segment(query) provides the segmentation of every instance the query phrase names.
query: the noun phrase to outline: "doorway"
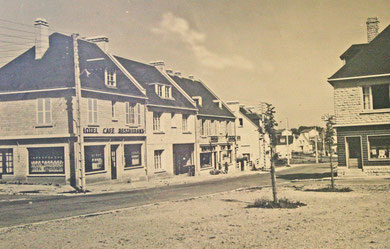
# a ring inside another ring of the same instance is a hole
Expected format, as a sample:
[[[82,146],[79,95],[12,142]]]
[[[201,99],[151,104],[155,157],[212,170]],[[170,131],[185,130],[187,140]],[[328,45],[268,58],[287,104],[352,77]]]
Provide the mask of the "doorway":
[[[111,179],[117,179],[117,151],[118,145],[111,145],[111,150],[110,154],[111,160]]]
[[[362,169],[362,162],[361,143],[361,138],[359,137],[348,137],[346,138],[347,156],[347,164],[348,168],[357,168]]]

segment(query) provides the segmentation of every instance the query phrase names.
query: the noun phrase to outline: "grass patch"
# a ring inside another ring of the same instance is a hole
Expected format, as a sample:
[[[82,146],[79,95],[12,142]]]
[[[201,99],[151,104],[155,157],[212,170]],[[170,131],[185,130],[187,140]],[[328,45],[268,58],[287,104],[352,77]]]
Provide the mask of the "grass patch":
[[[352,192],[353,190],[351,188],[347,187],[342,188],[338,188],[324,187],[325,188],[313,189],[306,189],[303,191],[316,192]]]
[[[256,199],[254,203],[247,206],[247,208],[283,208],[290,209],[297,208],[303,206],[307,206],[306,204],[298,201],[297,202],[291,201],[286,198],[284,198],[280,199],[278,203],[271,201],[267,199],[262,198],[260,199]]]

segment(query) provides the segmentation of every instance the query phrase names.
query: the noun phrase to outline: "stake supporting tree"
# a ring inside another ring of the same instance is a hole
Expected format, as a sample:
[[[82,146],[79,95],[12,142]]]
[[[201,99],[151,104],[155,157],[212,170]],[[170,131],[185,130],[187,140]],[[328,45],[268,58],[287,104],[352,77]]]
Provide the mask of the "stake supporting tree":
[[[331,187],[333,190],[335,186],[334,181],[334,171],[332,159],[332,153],[333,155],[332,147],[334,143],[334,137],[335,133],[333,125],[335,124],[334,119],[335,117],[332,115],[327,114],[323,116],[323,120],[326,124],[325,133],[325,141],[326,146],[328,149],[330,160],[331,180]]]

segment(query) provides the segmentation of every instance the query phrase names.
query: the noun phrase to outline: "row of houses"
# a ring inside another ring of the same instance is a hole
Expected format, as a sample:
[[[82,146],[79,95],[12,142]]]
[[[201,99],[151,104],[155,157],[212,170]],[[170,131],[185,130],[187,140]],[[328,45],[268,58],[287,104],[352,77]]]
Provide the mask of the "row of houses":
[[[104,37],[82,38],[77,35],[70,36],[58,33],[49,34],[49,25],[45,19],[37,19],[34,24],[36,32],[36,45],[0,69],[0,174],[2,181],[47,182],[79,186],[81,182],[91,182],[114,179],[145,180],[152,177],[186,174],[195,175],[209,174],[210,170],[245,170],[269,166],[266,158],[269,153],[269,143],[266,135],[260,133],[261,116],[235,101],[225,103],[203,82],[191,76],[185,78],[180,73],[165,69],[165,65],[162,61],[146,64],[111,54],[108,50],[108,39]]]

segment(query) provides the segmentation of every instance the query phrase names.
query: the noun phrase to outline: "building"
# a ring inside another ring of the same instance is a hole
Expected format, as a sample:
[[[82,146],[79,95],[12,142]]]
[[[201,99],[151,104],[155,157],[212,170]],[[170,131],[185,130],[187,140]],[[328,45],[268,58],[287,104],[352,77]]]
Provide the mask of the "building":
[[[145,106],[147,98],[145,89],[124,70],[115,58],[105,50],[108,38],[96,38],[91,41],[56,33],[49,36],[48,23],[42,19],[36,19],[35,24],[37,44],[0,69],[0,177],[6,181],[35,182],[48,182],[80,186],[79,181],[92,182],[102,180],[127,178],[133,180],[146,179],[146,159]],[[76,90],[79,81],[81,85],[80,96]]]
[[[254,108],[246,107],[237,101],[226,102],[236,117],[235,123],[237,140],[237,161],[241,170],[250,170],[254,168],[270,168],[270,141],[267,134],[263,134],[264,130],[262,126],[261,115],[251,110]]]
[[[198,160],[197,163],[197,171],[200,174],[209,174],[210,170],[220,170],[225,171],[226,165],[229,170],[236,170],[235,155],[236,141],[234,123],[236,118],[223,101],[216,96],[201,80],[195,80],[192,76],[189,78],[182,77],[171,73],[169,75],[196,103],[198,110],[196,125],[196,148]]]
[[[297,153],[310,154],[315,153],[315,142],[317,139],[317,147],[321,138],[320,134],[316,127],[307,127],[305,128],[299,129],[299,134],[296,138],[295,136],[292,146],[292,151]]]
[[[142,63],[119,57],[115,57],[119,62],[146,90],[147,99],[146,120],[147,150],[147,168],[149,177],[158,176],[184,174],[193,169],[197,160],[195,152],[195,135],[196,117],[197,109],[194,101],[164,71],[164,62],[159,62],[151,63],[152,65]]]
[[[280,158],[286,158],[290,159],[292,158],[292,154],[294,141],[294,137],[291,131],[291,130],[284,129],[280,129],[275,131],[275,137],[276,141],[275,146],[275,153],[279,155],[277,156]]]
[[[338,163],[339,171],[345,171],[349,169],[361,170],[368,173],[377,174],[390,172],[390,62],[390,26],[386,27],[382,32],[378,34],[378,25],[379,21],[375,18],[367,18],[367,31],[368,42],[363,44],[356,44],[347,49],[340,57],[345,63],[337,72],[327,80],[334,87],[334,96],[337,134]]]

